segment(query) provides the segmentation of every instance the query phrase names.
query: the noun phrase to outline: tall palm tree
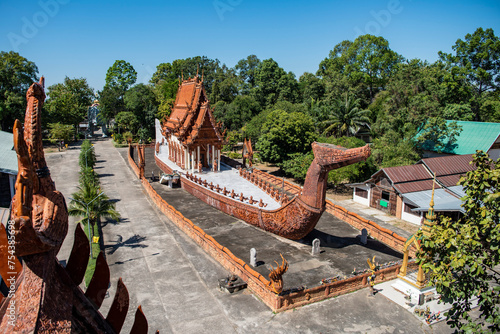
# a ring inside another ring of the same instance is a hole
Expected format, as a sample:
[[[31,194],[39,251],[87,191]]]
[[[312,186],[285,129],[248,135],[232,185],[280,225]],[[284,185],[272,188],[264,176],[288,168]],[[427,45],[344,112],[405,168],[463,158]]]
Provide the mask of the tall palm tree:
[[[336,101],[332,112],[322,124],[326,127],[323,134],[327,135],[330,133],[340,136],[352,136],[356,134],[362,126],[366,126],[369,130],[370,126],[369,110],[361,110],[359,107],[360,98],[354,99],[350,96],[346,96],[345,101],[339,99]]]
[[[69,215],[84,217],[79,221],[85,224],[90,223],[93,228],[96,222],[101,218],[110,218],[116,220],[120,219],[120,214],[115,208],[115,203],[111,202],[108,196],[103,193],[101,195],[101,189],[93,182],[88,182],[78,187],[78,191],[72,194],[72,198],[70,202],[68,211]],[[91,234],[88,238],[92,238]],[[87,206],[88,208],[88,216],[87,213]]]

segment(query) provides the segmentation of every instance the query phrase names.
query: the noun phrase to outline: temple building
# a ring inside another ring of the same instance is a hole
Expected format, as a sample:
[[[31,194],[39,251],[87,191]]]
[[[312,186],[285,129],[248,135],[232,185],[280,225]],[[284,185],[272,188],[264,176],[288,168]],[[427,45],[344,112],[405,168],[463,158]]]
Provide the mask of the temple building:
[[[160,131],[157,134],[157,142],[162,144],[162,151],[167,150],[168,159],[184,170],[192,172],[198,171],[202,168],[208,169],[214,171],[220,170],[221,150],[224,143],[223,136],[220,130],[220,124],[217,124],[209,104],[203,84],[203,79],[197,75],[195,77],[183,81],[179,86],[174,106],[168,119],[159,124]]]

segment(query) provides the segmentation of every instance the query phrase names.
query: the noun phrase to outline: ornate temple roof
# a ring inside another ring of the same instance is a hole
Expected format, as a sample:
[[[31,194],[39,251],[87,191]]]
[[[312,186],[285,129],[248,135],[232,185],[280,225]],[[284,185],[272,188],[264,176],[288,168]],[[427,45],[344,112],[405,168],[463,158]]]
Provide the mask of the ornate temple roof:
[[[203,81],[197,76],[183,81],[179,87],[173,109],[169,118],[162,124],[162,128],[164,135],[171,134],[175,135],[183,144],[187,146],[205,143],[222,145],[223,141],[223,136],[210,108],[208,100],[203,85]]]

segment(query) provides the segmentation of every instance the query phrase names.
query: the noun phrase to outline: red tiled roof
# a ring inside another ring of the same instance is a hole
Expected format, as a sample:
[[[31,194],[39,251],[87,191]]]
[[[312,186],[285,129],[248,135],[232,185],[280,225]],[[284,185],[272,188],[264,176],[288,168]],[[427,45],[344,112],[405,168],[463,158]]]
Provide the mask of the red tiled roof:
[[[201,132],[203,132],[202,139],[204,143],[219,144],[223,143],[223,137],[219,130],[219,126],[216,123],[208,103],[202,81],[197,76],[183,81],[178,90],[174,107],[170,116],[162,126],[164,133],[169,133],[173,134],[185,145],[190,145],[196,142]]]

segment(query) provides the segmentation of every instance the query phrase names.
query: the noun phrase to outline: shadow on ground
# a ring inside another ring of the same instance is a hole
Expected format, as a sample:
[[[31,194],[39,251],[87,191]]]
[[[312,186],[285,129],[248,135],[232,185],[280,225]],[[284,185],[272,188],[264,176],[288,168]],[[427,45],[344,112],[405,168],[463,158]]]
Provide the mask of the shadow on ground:
[[[144,248],[149,247],[146,245],[141,243],[146,240],[146,237],[141,236],[137,234],[125,240],[122,239],[124,238],[120,235],[117,236],[117,240],[115,241],[110,240],[109,242],[115,242],[115,244],[111,245],[105,245],[105,249],[107,253],[108,254],[112,254],[122,247],[126,247],[134,249],[135,248]]]

